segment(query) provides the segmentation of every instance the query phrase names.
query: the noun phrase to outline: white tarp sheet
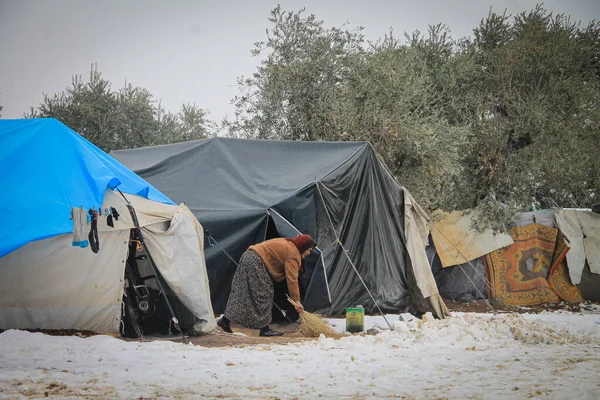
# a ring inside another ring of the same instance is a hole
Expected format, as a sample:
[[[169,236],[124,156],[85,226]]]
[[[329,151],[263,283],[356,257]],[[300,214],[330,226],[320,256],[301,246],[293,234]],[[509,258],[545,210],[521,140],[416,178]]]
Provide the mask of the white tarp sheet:
[[[447,267],[466,263],[501,248],[511,245],[514,242],[509,234],[501,233],[495,234],[490,230],[479,232],[470,228],[472,218],[477,218],[471,213],[463,213],[459,211],[454,211],[449,213],[442,219],[432,224],[431,233],[435,247],[441,261],[442,267]]]
[[[576,285],[580,283],[586,260],[592,273],[600,274],[600,214],[594,213],[590,210],[572,209],[559,209],[556,214],[556,218],[558,227],[567,238],[570,249],[566,256],[570,276],[572,283]]]
[[[174,215],[169,228],[165,231],[157,225],[146,226],[143,230],[145,242],[162,276],[182,303],[201,321],[194,325],[197,334],[208,333],[216,328],[216,323],[211,305],[209,283],[203,255],[203,230],[193,214],[185,205],[180,205]],[[197,265],[197,268],[190,268],[190,265]]]

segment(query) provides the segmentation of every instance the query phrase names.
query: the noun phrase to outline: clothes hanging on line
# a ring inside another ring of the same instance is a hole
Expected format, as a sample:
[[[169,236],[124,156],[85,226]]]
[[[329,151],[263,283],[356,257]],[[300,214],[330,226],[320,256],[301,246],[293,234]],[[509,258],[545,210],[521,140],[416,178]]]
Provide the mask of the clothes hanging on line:
[[[120,215],[114,207],[110,207],[110,209],[108,209],[107,218],[107,225],[111,227],[114,227],[113,217],[117,222]]]
[[[88,236],[89,241],[91,249],[94,253],[98,253],[99,249],[99,242],[97,222],[98,222],[98,212],[93,207],[87,211],[91,217],[91,227]]]
[[[88,246],[89,244],[87,232],[88,212],[82,208],[73,207],[71,212],[71,216],[74,224],[73,229],[73,237],[72,246],[84,248]]]

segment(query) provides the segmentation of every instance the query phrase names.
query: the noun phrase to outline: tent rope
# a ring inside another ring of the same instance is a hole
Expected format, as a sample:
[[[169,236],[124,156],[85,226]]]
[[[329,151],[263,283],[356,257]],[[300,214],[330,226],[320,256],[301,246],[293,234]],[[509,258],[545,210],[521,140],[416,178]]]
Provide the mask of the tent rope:
[[[329,303],[331,306],[332,302],[331,295],[329,285],[325,268],[325,262],[323,256],[323,252],[318,246],[314,247],[319,251],[320,255],[321,262],[323,266],[323,272],[327,291]],[[298,235],[303,234],[298,229],[274,209],[270,208],[271,209],[267,209],[267,213],[270,217],[270,212],[272,212],[276,214],[282,219],[291,227],[296,231]]]
[[[442,243],[446,249],[446,250],[452,257],[461,270],[475,289],[480,296],[484,300],[491,310],[495,312],[494,308],[489,301],[489,299],[486,299],[466,272],[458,261],[454,255],[447,246],[443,240]],[[491,286],[486,279],[475,267],[460,251],[435,225],[433,225],[451,245],[453,245],[459,253],[468,263],[478,276],[483,278],[486,285],[493,293],[494,291]]]
[[[336,234],[336,239],[334,243],[336,243],[340,246],[353,269],[372,300],[377,308],[379,312],[384,319],[391,330],[393,330],[392,326],[381,309],[362,277],[349,255],[349,251],[345,248],[343,244],[340,240],[330,215],[319,185],[321,182],[316,182],[318,191],[326,213],[330,223],[333,230]]]
[[[135,240],[131,239],[128,241],[133,242],[137,243],[136,244],[136,250],[141,252],[141,251],[145,250],[144,249],[142,242],[139,240]]]
[[[494,292],[494,290],[489,283],[484,275],[480,272],[477,269],[457,247],[437,226],[433,225],[435,229],[439,231],[443,238],[455,248],[459,255],[463,257],[471,267],[477,276],[483,279],[485,283],[487,288]],[[458,263],[454,265],[462,265],[452,253],[445,243],[442,240],[442,243],[445,247],[447,251],[453,258],[456,263]]]

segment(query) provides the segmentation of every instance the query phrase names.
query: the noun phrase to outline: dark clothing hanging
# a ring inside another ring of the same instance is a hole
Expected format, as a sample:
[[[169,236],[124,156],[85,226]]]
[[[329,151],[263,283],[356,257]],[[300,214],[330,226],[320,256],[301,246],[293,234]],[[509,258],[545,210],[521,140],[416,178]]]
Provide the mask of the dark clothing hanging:
[[[88,212],[91,216],[91,228],[88,237],[91,249],[94,253],[98,253],[99,249],[99,242],[97,222],[98,222],[98,212],[92,208]]]

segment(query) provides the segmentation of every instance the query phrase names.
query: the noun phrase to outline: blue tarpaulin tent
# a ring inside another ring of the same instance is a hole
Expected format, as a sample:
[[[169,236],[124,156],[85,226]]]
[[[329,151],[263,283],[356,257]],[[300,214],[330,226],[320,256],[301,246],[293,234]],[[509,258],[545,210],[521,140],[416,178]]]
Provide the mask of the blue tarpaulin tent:
[[[71,207],[101,208],[106,188],[118,188],[122,193],[135,194],[164,204],[174,204],[172,201],[141,178],[57,119],[25,119],[21,120],[0,120],[0,211],[4,224],[0,232],[0,258],[30,242],[74,231],[73,222],[70,218]]]
[[[208,279],[204,262],[202,227],[184,204],[178,206],[148,183],[68,127],[56,119],[29,119],[25,120],[0,120],[0,210],[4,222],[0,230],[0,329],[73,329],[125,333],[127,323],[132,329],[134,321],[140,330],[143,321],[134,310],[138,303],[133,294],[133,267],[137,272],[136,288],[146,287],[141,293],[158,292],[158,273],[164,280],[165,295],[173,301],[181,327],[190,334],[207,333],[216,327],[210,297]],[[86,218],[89,209],[104,210],[94,224],[87,221],[78,234],[96,233],[95,247],[75,245],[84,241],[74,241],[72,211],[81,207]],[[171,316],[167,311],[154,311],[150,325],[144,325],[145,330],[171,323]],[[143,241],[131,240],[134,227],[143,233]],[[152,255],[153,265],[145,258],[137,258],[138,254]],[[135,220],[129,212],[131,207],[135,208]],[[151,304],[158,304],[158,298],[154,298]]]

